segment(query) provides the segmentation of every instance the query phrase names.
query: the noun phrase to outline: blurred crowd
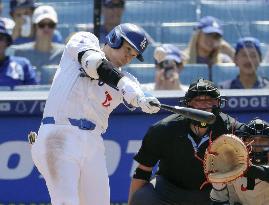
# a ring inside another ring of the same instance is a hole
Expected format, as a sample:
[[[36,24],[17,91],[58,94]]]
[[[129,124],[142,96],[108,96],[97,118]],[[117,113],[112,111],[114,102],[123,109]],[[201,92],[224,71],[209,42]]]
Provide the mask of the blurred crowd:
[[[21,85],[46,84],[52,84],[53,76],[58,67],[66,43],[73,34],[72,33],[64,39],[61,33],[57,28],[59,21],[57,12],[53,6],[40,2],[38,4],[33,0],[10,0],[8,9],[4,7],[0,0],[0,15],[3,10],[9,10],[9,17],[4,16],[0,18],[0,86],[5,87],[13,87]],[[220,89],[240,89],[263,88],[269,88],[269,83],[268,76],[260,76],[257,71],[261,63],[269,61],[267,57],[263,57],[259,39],[249,36],[242,36],[234,47],[224,39],[221,20],[211,16],[204,16],[199,21],[195,27],[189,42],[185,49],[180,49],[177,45],[171,44],[162,44],[154,45],[155,50],[151,53],[155,64],[154,82],[148,82],[142,85],[143,90],[186,90],[188,86],[181,83],[181,72],[184,72],[184,67],[188,64],[204,64],[211,68],[215,65],[222,64],[232,64],[238,68],[239,74],[232,79],[221,82],[217,82]],[[104,44],[106,35],[110,32],[112,28],[121,23],[124,12],[125,6],[127,0],[102,0],[102,23],[100,27],[100,44]],[[90,23],[81,30],[93,32],[93,25]]]

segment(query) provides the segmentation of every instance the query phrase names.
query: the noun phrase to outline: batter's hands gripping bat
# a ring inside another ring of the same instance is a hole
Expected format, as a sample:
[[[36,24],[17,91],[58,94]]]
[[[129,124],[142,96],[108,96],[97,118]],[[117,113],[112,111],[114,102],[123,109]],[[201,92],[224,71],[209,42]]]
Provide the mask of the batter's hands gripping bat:
[[[192,108],[183,107],[177,106],[172,106],[164,104],[159,104],[152,102],[149,103],[153,106],[156,106],[160,108],[174,113],[179,114],[187,118],[197,121],[203,122],[208,124],[212,124],[215,122],[216,118],[216,116],[212,113],[205,111]]]

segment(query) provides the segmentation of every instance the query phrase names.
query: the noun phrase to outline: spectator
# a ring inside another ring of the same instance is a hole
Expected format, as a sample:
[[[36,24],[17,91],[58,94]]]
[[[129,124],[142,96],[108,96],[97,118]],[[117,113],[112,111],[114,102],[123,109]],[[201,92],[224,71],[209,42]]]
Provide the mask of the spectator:
[[[200,191],[200,187],[206,179],[203,169],[203,158],[210,139],[214,139],[223,134],[228,133],[232,133],[234,129],[243,129],[244,126],[226,114],[222,113],[220,108],[222,100],[220,93],[216,86],[210,81],[199,79],[198,81],[191,84],[185,95],[184,101],[187,107],[213,112],[216,116],[216,121],[211,125],[187,119],[180,115],[174,114],[164,119],[150,127],[143,140],[142,145],[134,158],[139,164],[132,179],[129,197],[129,205],[154,205],[159,204],[172,205],[176,204],[183,205],[206,205],[210,204],[210,199],[209,194],[212,187],[205,187]],[[152,168],[159,162],[157,174],[150,180],[152,173]]]
[[[258,39],[251,37],[240,38],[236,45],[235,52],[234,62],[239,68],[239,74],[235,79],[222,82],[219,84],[219,88],[224,89],[242,89],[261,88],[265,88],[269,86],[269,80],[266,78],[262,77],[257,74],[257,70],[261,62],[262,58],[260,43]]]
[[[35,26],[33,25],[32,18],[33,13],[36,6],[35,5],[34,0],[10,0],[10,15],[13,19],[15,21],[15,25],[12,32],[12,36],[14,43],[13,42],[14,45],[21,44],[34,41],[35,37]],[[53,37],[53,42],[56,42],[61,43],[62,41],[62,37],[59,31],[55,30]]]
[[[103,22],[104,22],[100,29],[100,43],[104,43],[105,42],[105,38],[107,35],[113,28],[121,23],[121,19],[123,14],[125,4],[125,0],[103,0],[102,15],[103,13]]]
[[[196,32],[193,34],[188,47],[185,52],[187,59],[187,64],[206,64],[210,67],[215,64],[222,63],[228,63],[232,62],[232,59],[234,54],[234,50],[223,38],[223,32],[222,27],[218,19],[210,16],[202,17],[196,28]]]
[[[26,58],[13,56],[6,56],[5,52],[8,46],[12,45],[12,38],[10,34],[6,31],[5,25],[3,21],[0,21],[0,86],[10,86],[12,89],[14,86],[23,85],[31,85],[36,84],[35,75],[35,71],[28,60]]]
[[[5,23],[5,27],[9,33],[11,33],[14,27],[15,23],[12,19],[5,17],[2,16],[2,12],[4,8],[4,6],[2,0],[0,0],[0,21],[3,21]]]
[[[30,39],[33,39],[34,34],[31,21],[32,15],[35,8],[35,6],[33,0],[26,0],[22,1],[16,0],[10,0],[10,15],[13,19],[15,23],[15,25],[12,32],[12,37],[15,45],[16,44],[17,44],[30,41]]]
[[[242,137],[246,144],[252,143],[252,153],[250,154],[251,160],[251,164],[246,173],[245,176],[227,184],[213,184],[213,188],[210,194],[212,202],[212,205],[224,205],[229,204],[234,205],[238,204],[251,205],[265,205],[269,204],[269,169],[268,165],[269,161],[269,123],[260,119],[255,119],[248,123],[246,131],[243,133],[239,133],[238,136]]]
[[[28,58],[32,64],[32,65],[36,67],[38,72],[41,73],[40,69],[44,66],[51,65],[58,65],[65,46],[62,44],[52,42],[52,38],[56,25],[58,21],[57,14],[53,7],[43,5],[45,6],[40,6],[36,8],[33,14],[33,21],[36,33],[36,37],[35,41],[19,45],[13,47],[15,56],[22,56]]]
[[[107,35],[113,28],[121,23],[121,19],[123,14],[125,4],[125,0],[102,0],[102,14],[103,22],[100,26],[99,40],[100,44],[104,44],[106,39],[105,39]],[[85,30],[89,31],[93,33],[93,24],[88,24],[86,29],[84,28]],[[80,28],[79,28],[80,30],[82,29]]]
[[[143,90],[149,91],[150,90],[182,90],[186,91],[188,89],[187,86],[181,84],[179,77],[184,65],[183,64],[183,59],[182,52],[175,46],[171,44],[164,44],[164,45],[157,47],[154,52],[154,56],[156,69],[155,76],[155,82],[153,83],[142,84],[141,86]]]

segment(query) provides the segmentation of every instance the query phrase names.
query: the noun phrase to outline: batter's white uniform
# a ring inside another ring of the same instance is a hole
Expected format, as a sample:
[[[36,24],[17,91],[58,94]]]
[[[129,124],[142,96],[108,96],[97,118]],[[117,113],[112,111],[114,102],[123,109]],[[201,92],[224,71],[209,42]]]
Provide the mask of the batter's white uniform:
[[[78,54],[82,51],[89,50],[88,52],[99,53],[104,57],[104,53],[100,49],[98,40],[93,34],[86,32],[79,32],[73,36],[67,44],[60,63],[60,67],[55,76],[46,104],[43,116],[43,123],[40,128],[38,134],[38,139],[32,147],[32,157],[35,164],[45,179],[53,205],[110,205],[110,195],[108,176],[106,165],[104,144],[101,135],[107,130],[109,114],[123,101],[122,93],[98,80],[93,80],[87,77],[81,77],[80,64],[78,61]],[[89,126],[91,130],[84,130],[79,128],[81,123]],[[87,74],[90,71],[85,70]],[[85,119],[84,121],[79,119]]]
[[[243,205],[268,205],[269,203],[269,183],[258,179],[255,180],[255,185],[254,190],[246,190],[247,184],[247,178],[243,177],[242,177],[233,182],[228,184],[226,188],[221,191],[217,191],[213,189],[212,190],[210,194],[211,199],[215,201],[223,202],[228,201],[230,205],[234,205],[237,202]]]

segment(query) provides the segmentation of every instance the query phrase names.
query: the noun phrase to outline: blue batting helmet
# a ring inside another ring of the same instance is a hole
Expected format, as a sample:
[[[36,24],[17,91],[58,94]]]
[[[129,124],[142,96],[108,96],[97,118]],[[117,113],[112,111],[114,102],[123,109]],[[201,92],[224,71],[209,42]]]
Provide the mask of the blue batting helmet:
[[[112,48],[118,49],[122,46],[123,40],[125,40],[139,53],[137,57],[137,59],[141,61],[142,63],[144,60],[142,54],[146,48],[148,44],[148,39],[147,39],[145,31],[140,27],[136,25],[129,23],[125,23],[117,26],[106,36],[106,43]]]

